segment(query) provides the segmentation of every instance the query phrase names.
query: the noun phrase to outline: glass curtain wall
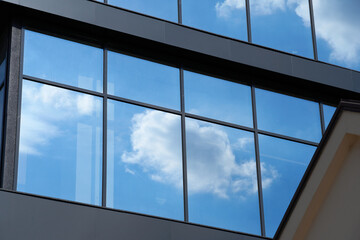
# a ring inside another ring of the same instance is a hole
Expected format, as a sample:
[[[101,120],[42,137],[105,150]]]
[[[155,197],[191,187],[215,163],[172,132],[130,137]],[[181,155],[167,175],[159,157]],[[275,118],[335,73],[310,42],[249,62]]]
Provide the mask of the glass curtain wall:
[[[273,236],[285,212],[321,137],[321,118],[327,123],[332,114],[330,105],[321,110],[322,104],[220,79],[162,64],[26,30],[24,38],[24,54],[17,186],[17,190],[36,194],[173,219],[258,235]],[[326,112],[324,117],[319,112]]]

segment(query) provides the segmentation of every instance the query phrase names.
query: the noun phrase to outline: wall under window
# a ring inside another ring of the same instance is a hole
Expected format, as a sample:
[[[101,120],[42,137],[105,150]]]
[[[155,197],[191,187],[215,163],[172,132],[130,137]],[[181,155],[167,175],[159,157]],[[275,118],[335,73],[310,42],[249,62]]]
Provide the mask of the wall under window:
[[[25,30],[20,120],[19,147],[17,177],[17,190],[25,192],[167,218],[259,235],[273,236],[320,140],[331,113],[331,107],[323,108],[322,104],[269,91],[249,85],[240,84],[127,55],[114,50],[103,49],[34,32]]]

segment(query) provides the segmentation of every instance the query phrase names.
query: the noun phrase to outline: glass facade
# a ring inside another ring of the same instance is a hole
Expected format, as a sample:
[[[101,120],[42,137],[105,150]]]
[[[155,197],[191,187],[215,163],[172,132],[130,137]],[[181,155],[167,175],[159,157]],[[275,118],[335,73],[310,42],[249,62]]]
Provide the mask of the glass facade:
[[[325,116],[320,115],[320,103],[293,97],[168,66],[110,51],[26,30],[25,34],[20,131],[17,189],[26,192],[173,219],[180,220],[259,235],[265,234],[260,229],[265,226],[266,236],[272,237],[291,199],[321,137],[321,117],[326,119],[332,114],[324,108]],[[54,43],[64,51],[70,51],[75,56],[71,59],[59,59],[66,53],[56,50],[52,53],[49,48]],[[75,62],[85,55],[86,59],[77,66]],[[260,206],[264,206],[264,213],[260,212]]]
[[[180,23],[188,26],[229,37],[250,42],[293,54],[330,63],[360,71],[360,44],[358,40],[360,36],[360,18],[358,12],[360,5],[359,0],[346,0],[340,2],[336,0],[313,0],[311,7],[308,0],[269,0],[265,1],[259,0],[249,0],[249,6],[246,6],[246,0],[160,0],[153,1],[137,0],[128,1],[122,0],[108,0],[108,4],[121,7],[167,20]],[[316,33],[316,47],[313,41],[312,27]],[[313,11],[313,16],[310,15],[310,7]],[[251,40],[247,37],[248,31],[251,36]],[[313,18],[315,25],[310,23]],[[250,25],[246,22],[249,17]],[[313,53],[316,48],[317,56]],[[178,12],[182,13],[179,19]]]
[[[3,130],[5,102],[5,83],[7,72],[7,48],[6,37],[0,32],[0,146],[4,145],[3,144]],[[2,167],[2,150],[0,147],[0,175],[1,177]]]

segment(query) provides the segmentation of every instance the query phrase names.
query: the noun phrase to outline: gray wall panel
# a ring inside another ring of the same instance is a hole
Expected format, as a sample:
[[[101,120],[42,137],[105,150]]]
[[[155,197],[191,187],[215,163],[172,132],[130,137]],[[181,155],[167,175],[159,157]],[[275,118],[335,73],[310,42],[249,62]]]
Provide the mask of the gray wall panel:
[[[93,240],[116,239],[136,240],[143,239],[170,240],[189,240],[193,239],[200,240],[218,239],[225,240],[258,240],[263,238],[251,236],[199,226],[168,220],[128,213],[95,207],[32,196],[25,194],[4,191],[0,189],[0,239],[10,239],[19,240],[25,239],[30,240],[34,239],[39,240]]]

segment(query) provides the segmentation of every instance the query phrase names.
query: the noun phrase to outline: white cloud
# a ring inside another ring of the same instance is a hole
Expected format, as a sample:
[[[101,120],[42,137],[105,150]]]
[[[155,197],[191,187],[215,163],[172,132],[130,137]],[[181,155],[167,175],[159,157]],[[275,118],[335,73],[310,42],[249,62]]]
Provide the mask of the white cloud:
[[[330,54],[329,59],[347,67],[359,67],[360,61],[360,16],[359,12],[360,6],[360,1],[317,0],[314,0],[313,3],[315,17],[316,31],[317,37],[325,41],[328,45],[330,49]],[[306,27],[310,27],[310,21],[308,0],[250,0],[252,15],[266,15],[275,14],[279,11],[295,11],[296,15],[300,17]],[[230,20],[234,15],[235,10],[245,9],[245,0],[223,0],[216,3],[215,8],[218,17]]]
[[[187,134],[187,145],[188,167],[187,175],[189,183],[188,188],[190,194],[207,193],[213,194],[222,198],[228,198],[230,194],[235,194],[241,198],[251,194],[257,194],[256,164],[254,159],[236,159],[234,152],[226,132],[210,124],[201,125],[196,121],[190,120],[186,122]],[[126,152],[122,155],[122,161],[128,165],[135,164],[141,166],[143,172],[149,176],[149,178],[155,181],[175,186],[181,190],[182,184],[182,172],[181,149],[180,126],[179,117],[177,116],[156,111],[148,110],[142,113],[134,115],[132,122],[132,132],[131,137],[132,151]],[[277,173],[275,169],[271,169],[266,165],[261,165],[265,174],[263,180],[265,188],[270,186],[271,182],[277,177]],[[245,138],[237,141],[236,145],[243,148],[254,140]]]
[[[95,111],[99,110],[94,97],[87,95],[82,95],[69,91],[47,85],[42,85],[24,80],[23,86],[21,115],[20,152],[28,154],[41,154],[39,147],[49,144],[50,140],[63,134],[63,129],[59,128],[60,123],[75,119],[82,116],[86,116],[90,115]]]

